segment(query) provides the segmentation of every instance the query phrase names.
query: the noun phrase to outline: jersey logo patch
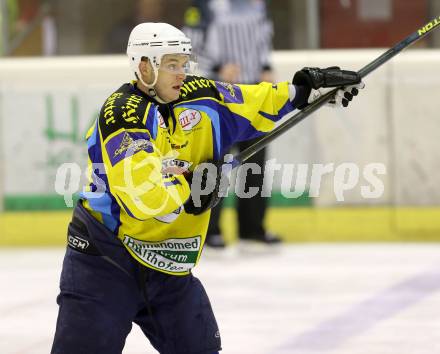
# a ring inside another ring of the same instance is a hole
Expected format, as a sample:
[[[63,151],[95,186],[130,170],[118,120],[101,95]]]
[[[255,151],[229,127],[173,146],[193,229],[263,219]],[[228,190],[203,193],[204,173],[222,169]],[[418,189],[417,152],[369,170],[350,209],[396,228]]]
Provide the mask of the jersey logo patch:
[[[187,109],[182,112],[179,115],[178,119],[181,126],[184,131],[189,131],[191,130],[201,121],[202,117],[200,112],[196,110],[192,109]]]
[[[235,85],[228,83],[216,81],[216,86],[218,90],[224,97],[224,102],[227,103],[237,103],[239,104],[244,102],[242,93],[240,89],[237,85]]]
[[[153,144],[147,139],[145,134],[140,134],[125,132],[123,132],[110,139],[106,146],[107,152],[111,162],[112,166],[122,160],[126,157],[131,156],[140,151],[145,151],[151,153],[154,151]]]
[[[186,160],[174,159],[170,158],[172,159],[164,159],[162,162],[162,173],[167,174],[182,174],[188,172],[190,167],[192,163]]]
[[[186,238],[177,238],[154,242],[136,239],[130,236],[125,234],[122,241],[124,245],[129,251],[139,262],[152,268],[158,270],[173,274],[184,274],[188,272],[195,266],[201,247],[201,236],[197,236]]]
[[[89,242],[86,240],[80,237],[69,234],[68,237],[68,244],[73,248],[78,250],[85,251],[89,246]]]

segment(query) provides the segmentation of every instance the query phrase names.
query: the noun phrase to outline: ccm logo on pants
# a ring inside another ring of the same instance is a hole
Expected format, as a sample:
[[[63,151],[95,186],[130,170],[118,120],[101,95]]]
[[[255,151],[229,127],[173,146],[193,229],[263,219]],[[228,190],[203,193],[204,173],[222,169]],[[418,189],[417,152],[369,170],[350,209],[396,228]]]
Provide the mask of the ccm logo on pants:
[[[69,234],[68,237],[68,244],[73,248],[85,251],[89,246],[89,242],[88,241],[77,236],[74,236]]]

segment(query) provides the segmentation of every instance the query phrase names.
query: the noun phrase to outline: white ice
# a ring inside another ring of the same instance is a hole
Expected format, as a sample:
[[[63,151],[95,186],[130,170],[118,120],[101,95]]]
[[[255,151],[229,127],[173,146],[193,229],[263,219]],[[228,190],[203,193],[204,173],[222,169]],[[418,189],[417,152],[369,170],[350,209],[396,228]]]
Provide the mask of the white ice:
[[[423,244],[293,244],[283,247],[279,253],[241,256],[232,250],[222,255],[205,254],[194,273],[202,280],[209,295],[219,323],[224,354],[304,354],[312,353],[363,354],[440,354],[440,244]],[[57,313],[56,296],[58,292],[58,282],[64,249],[0,249],[0,354],[48,354],[50,350]],[[135,325],[125,345],[124,354],[156,353]]]

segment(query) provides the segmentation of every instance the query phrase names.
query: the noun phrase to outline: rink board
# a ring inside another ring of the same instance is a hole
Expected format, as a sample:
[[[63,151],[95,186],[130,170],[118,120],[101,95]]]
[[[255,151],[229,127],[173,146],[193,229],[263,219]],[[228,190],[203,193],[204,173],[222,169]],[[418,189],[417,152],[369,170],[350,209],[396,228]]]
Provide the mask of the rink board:
[[[380,241],[384,242],[413,241],[440,241],[440,208],[370,208],[270,208],[267,216],[266,225],[268,229],[281,235],[286,242],[358,242]],[[7,212],[0,214],[0,246],[40,246],[61,245],[65,243],[66,228],[71,216],[70,212]],[[235,211],[231,208],[226,208],[221,221],[226,238],[231,243],[235,242],[236,232]]]
[[[366,78],[366,88],[349,109],[341,110],[323,108],[271,144],[268,156],[281,164],[334,164],[335,168],[345,163],[356,164],[361,171],[371,162],[386,165],[386,174],[380,176],[385,190],[379,198],[365,199],[360,191],[366,182],[362,178],[356,186],[345,193],[344,206],[356,205],[387,206],[440,206],[440,198],[438,165],[439,157],[438,139],[439,123],[436,101],[440,94],[440,83],[438,79],[440,50],[410,50],[401,54]],[[87,130],[93,123],[105,98],[131,77],[125,56],[0,59],[0,165],[0,200],[5,199],[5,210],[10,211],[8,202],[18,195],[33,198],[42,195],[54,194],[56,174],[61,163],[76,162],[84,173],[87,153],[84,137]],[[336,63],[347,69],[358,69],[382,53],[382,49],[364,50],[278,51],[273,54],[276,81],[290,80],[295,71],[306,65],[325,67]],[[324,176],[319,197],[312,203],[319,207],[341,206],[334,193],[335,171]],[[273,190],[281,190],[281,172],[274,176]]]

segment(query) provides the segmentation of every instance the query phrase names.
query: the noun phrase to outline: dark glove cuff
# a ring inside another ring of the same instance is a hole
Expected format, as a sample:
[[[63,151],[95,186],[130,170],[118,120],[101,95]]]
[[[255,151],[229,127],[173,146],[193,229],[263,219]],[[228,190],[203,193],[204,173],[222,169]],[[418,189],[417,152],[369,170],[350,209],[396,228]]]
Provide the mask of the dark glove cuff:
[[[301,109],[305,108],[308,104],[308,99],[310,95],[311,91],[311,87],[303,85],[299,86],[295,85],[295,96],[292,102],[293,106],[298,109]]]

